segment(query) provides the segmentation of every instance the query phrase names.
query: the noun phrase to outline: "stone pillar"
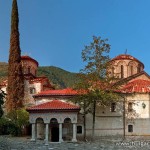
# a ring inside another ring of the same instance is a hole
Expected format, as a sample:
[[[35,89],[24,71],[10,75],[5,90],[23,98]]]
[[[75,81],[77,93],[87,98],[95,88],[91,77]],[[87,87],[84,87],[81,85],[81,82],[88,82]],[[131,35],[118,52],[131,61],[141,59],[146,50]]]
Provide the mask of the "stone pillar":
[[[73,123],[73,135],[72,142],[77,142],[76,135],[76,123]]]
[[[35,141],[36,139],[36,124],[34,122],[32,125],[32,137],[31,141]]]
[[[48,145],[49,137],[49,123],[46,123],[45,134],[45,144]]]
[[[62,123],[59,123],[59,142],[63,142],[62,135]]]

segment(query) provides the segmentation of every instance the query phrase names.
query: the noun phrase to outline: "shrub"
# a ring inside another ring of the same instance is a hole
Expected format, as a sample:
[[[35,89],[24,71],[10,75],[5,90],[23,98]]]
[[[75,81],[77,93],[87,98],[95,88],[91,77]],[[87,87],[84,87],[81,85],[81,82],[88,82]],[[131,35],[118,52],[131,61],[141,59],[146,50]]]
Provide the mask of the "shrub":
[[[9,124],[9,128],[8,130],[11,135],[15,136],[22,135],[22,131],[23,127],[24,127],[29,124],[29,113],[24,109],[17,109],[19,110],[14,110],[8,113],[7,116],[11,122],[11,124]]]
[[[4,117],[0,118],[0,135],[6,135],[10,134],[9,128],[10,128],[12,124],[11,121],[10,122],[8,118],[2,118]]]

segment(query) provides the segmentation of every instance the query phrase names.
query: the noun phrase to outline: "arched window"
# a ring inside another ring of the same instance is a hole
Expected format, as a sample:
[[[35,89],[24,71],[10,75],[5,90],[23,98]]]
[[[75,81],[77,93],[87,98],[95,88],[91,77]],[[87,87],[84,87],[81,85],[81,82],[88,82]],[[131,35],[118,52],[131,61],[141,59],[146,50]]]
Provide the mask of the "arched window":
[[[121,78],[124,78],[124,67],[125,66],[121,65]]]
[[[133,66],[130,66],[130,70],[132,76],[133,74]]]
[[[140,73],[141,72],[141,68],[140,64],[138,64],[137,71],[137,73]]]
[[[28,75],[30,73],[31,69],[32,68],[28,67]]]
[[[133,125],[128,125],[128,132],[133,132]]]

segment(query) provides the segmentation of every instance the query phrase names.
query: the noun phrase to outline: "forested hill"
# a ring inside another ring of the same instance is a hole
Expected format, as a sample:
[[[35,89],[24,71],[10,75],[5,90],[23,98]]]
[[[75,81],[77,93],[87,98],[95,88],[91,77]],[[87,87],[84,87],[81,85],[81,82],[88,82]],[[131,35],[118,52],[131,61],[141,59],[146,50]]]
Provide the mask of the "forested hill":
[[[57,67],[51,66],[43,66],[45,67],[40,67],[39,66],[37,75],[39,76],[43,76],[44,75],[49,78],[50,81],[54,84],[58,86],[58,88],[62,88],[73,87],[76,81],[77,82],[78,80],[77,73],[73,73],[69,72]]]
[[[53,66],[41,66],[38,68],[37,75],[38,76],[44,76],[48,77],[48,78],[52,84],[53,83],[56,87],[57,88],[62,88],[73,87],[76,81],[77,82],[78,80],[77,73],[73,73],[69,72],[57,67]],[[4,62],[0,62],[0,80],[3,80],[7,78],[7,72],[8,64]]]
[[[5,78],[6,80],[7,74],[8,64],[4,62],[0,62],[0,81],[4,80]]]

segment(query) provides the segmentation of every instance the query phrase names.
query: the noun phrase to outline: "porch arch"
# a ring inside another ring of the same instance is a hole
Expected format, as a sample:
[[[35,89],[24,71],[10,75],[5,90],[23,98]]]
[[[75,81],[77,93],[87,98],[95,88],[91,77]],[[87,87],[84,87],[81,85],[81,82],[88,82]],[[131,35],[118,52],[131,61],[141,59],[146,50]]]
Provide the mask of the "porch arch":
[[[59,142],[59,126],[57,118],[51,118],[50,123],[50,141],[53,142]]]
[[[73,136],[73,127],[71,119],[68,117],[66,118],[65,118],[63,123],[62,126],[63,131],[62,136],[64,141],[71,141]]]
[[[44,133],[45,129],[45,126],[43,118],[40,118],[40,117],[36,119],[36,135],[37,139],[44,139],[45,137],[45,131]]]

